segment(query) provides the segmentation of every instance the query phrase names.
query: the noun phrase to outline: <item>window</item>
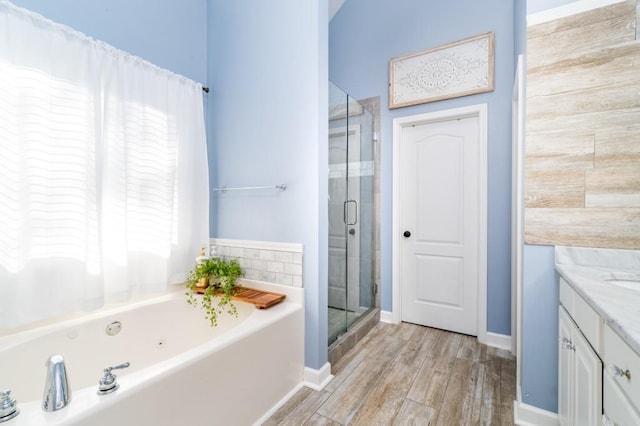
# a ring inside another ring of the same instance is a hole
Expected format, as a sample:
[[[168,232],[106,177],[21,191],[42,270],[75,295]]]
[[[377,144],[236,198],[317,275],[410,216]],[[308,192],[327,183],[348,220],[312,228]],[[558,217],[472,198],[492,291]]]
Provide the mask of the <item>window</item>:
[[[0,327],[10,327],[69,311],[98,308],[106,302],[128,300],[134,293],[164,291],[169,283],[183,281],[201,245],[208,239],[208,174],[201,85],[10,4],[0,2],[0,228]]]

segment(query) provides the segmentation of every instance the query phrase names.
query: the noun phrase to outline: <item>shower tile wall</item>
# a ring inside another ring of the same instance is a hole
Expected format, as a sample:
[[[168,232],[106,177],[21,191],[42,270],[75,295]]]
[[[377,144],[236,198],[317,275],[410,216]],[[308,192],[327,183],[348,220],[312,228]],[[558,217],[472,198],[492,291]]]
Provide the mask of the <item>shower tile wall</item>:
[[[245,279],[255,280],[297,287],[303,287],[302,270],[302,264],[303,254],[301,245],[237,240],[210,239],[210,252],[212,256],[217,256],[227,259],[237,259],[243,270]]]

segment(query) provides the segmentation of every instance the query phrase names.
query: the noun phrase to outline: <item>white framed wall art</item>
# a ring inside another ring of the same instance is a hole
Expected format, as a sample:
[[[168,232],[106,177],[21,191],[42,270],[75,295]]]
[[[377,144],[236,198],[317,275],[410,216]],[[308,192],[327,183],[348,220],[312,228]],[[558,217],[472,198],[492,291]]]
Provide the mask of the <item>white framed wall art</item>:
[[[492,91],[494,90],[494,33],[490,32],[426,50],[391,59],[389,67],[389,108],[391,109],[431,102]]]

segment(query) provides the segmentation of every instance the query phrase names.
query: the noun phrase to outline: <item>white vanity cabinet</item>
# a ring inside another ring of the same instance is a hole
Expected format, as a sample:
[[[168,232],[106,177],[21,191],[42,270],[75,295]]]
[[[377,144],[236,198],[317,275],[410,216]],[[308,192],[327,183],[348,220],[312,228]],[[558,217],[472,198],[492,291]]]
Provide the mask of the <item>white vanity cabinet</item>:
[[[559,421],[561,425],[580,426],[592,425],[615,426],[640,426],[640,357],[604,320],[564,279],[560,278],[559,336],[558,397]]]
[[[561,425],[576,426],[600,425],[602,420],[602,362],[594,348],[599,348],[601,344],[602,322],[595,312],[561,279],[560,284],[560,300],[562,304],[559,308],[559,339],[558,390],[559,420]]]

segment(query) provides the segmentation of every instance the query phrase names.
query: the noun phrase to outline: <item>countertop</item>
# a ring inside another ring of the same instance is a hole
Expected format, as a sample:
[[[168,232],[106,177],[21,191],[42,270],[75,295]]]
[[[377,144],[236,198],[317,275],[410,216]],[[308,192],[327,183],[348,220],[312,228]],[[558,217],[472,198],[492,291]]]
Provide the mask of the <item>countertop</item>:
[[[612,273],[619,273],[623,278],[625,274],[640,276],[640,250],[623,250],[562,247],[556,247],[556,270],[579,295],[583,297],[586,301],[621,338],[640,356],[640,282],[637,283],[637,289],[623,287],[602,279]],[[633,288],[636,283],[630,283]]]

